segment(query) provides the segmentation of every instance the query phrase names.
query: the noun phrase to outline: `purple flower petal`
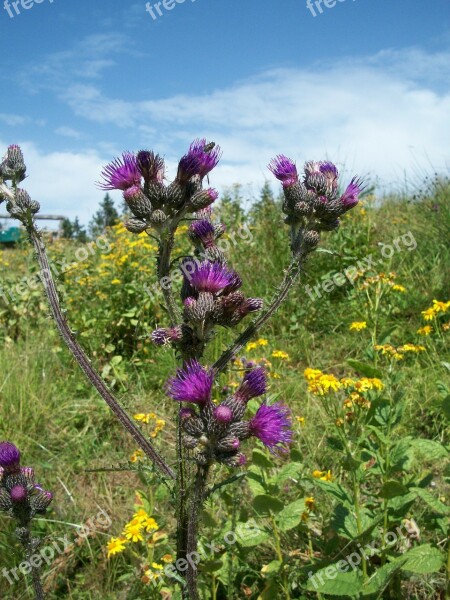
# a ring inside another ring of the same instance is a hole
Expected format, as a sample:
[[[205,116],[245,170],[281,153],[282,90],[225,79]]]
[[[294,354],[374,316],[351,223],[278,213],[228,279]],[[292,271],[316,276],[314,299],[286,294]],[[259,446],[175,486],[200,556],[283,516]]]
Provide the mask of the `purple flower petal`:
[[[192,360],[187,363],[183,369],[178,369],[176,376],[169,380],[167,386],[168,395],[177,401],[186,401],[200,404],[204,404],[209,401],[211,394],[212,387],[214,379],[214,374],[206,369],[196,360]]]
[[[100,189],[107,190],[124,190],[136,185],[139,186],[141,181],[141,174],[136,156],[132,153],[128,152],[124,152],[121,158],[117,158],[106,166],[102,172],[103,182],[99,184]]]
[[[276,403],[270,406],[265,404],[261,405],[256,414],[249,422],[249,430],[251,434],[261,440],[264,445],[273,453],[280,451],[286,451],[286,445],[292,441],[293,434],[291,428],[292,424],[291,417],[291,412],[288,407],[280,403]]]
[[[268,166],[269,170],[273,173],[276,178],[282,182],[283,187],[287,187],[294,184],[298,181],[298,175],[296,166],[294,162],[290,159],[284,155],[278,155],[273,159],[271,160]]]

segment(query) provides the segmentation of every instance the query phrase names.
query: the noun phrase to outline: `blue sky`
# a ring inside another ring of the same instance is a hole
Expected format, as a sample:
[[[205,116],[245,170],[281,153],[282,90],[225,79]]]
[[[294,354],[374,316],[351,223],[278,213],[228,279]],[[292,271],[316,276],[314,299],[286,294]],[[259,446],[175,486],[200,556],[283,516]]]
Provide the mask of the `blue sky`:
[[[430,169],[448,172],[450,128],[450,0],[337,0],[335,6],[306,8],[306,0],[185,0],[167,11],[161,3],[161,17],[150,1],[156,20],[146,10],[146,2],[121,0],[22,0],[6,9],[0,0],[0,144],[20,143],[25,150],[29,169],[28,188],[48,212],[58,212],[87,221],[103,196],[94,186],[102,166],[125,149],[152,148],[165,155],[171,175],[178,159],[194,137],[204,136],[219,142],[224,156],[211,181],[219,189],[240,181],[250,198],[269,175],[265,166],[273,155],[282,152],[297,160],[330,158],[349,171],[378,178],[381,190],[402,185],[405,178],[412,182]]]

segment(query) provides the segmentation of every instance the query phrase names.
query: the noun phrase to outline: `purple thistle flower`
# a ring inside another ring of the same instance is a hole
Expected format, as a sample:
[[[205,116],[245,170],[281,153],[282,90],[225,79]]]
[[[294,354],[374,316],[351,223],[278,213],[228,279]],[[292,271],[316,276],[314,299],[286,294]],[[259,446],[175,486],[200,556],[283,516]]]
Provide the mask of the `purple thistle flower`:
[[[187,154],[180,159],[178,167],[177,179],[182,183],[186,183],[192,176],[199,175],[202,179],[219,163],[221,151],[219,146],[215,146],[209,151],[206,139],[195,139],[192,143]]]
[[[225,295],[231,294],[239,289],[242,285],[242,280],[238,273],[235,271],[231,271],[231,280],[229,284],[224,288],[223,293]]]
[[[339,175],[337,167],[332,163],[328,161],[324,161],[320,163],[319,170],[326,178],[330,185],[331,185],[332,189],[336,189],[338,177]]]
[[[170,379],[167,385],[168,395],[177,401],[186,401],[200,404],[204,404],[210,400],[211,392],[214,379],[214,373],[205,369],[197,360],[192,360],[187,362],[183,369],[178,369],[176,376]]]
[[[237,459],[237,466],[244,466],[247,462],[247,457],[243,454],[239,454],[238,458]]]
[[[140,172],[146,183],[152,182],[163,183],[165,172],[165,164],[163,159],[157,154],[155,155],[153,151],[142,150],[138,152],[136,158],[138,167]]]
[[[20,452],[15,445],[10,442],[6,441],[4,442],[0,442],[0,465],[4,470],[5,473],[12,473],[20,471]]]
[[[216,262],[212,263],[208,261],[203,261],[201,264],[195,263],[195,269],[190,275],[190,284],[199,292],[217,293],[223,290],[229,286],[234,282],[235,273],[229,270],[220,263]]]
[[[105,190],[124,190],[133,186],[139,186],[141,181],[141,174],[136,156],[132,153],[128,152],[124,152],[121,158],[117,158],[106,166],[103,170],[101,174],[105,182],[99,184],[100,189]]]
[[[354,177],[349,184],[346,189],[340,200],[345,209],[348,210],[354,207],[359,201],[358,195],[362,192],[364,188],[362,180],[360,178]]]
[[[179,416],[181,420],[189,419],[190,418],[196,415],[195,411],[191,408],[181,408],[179,412]]]
[[[278,155],[273,159],[271,160],[268,166],[269,170],[273,173],[276,178],[282,182],[283,187],[287,187],[292,185],[298,181],[298,175],[296,166],[294,162],[290,159],[284,155]]]
[[[211,247],[215,241],[215,228],[213,224],[208,220],[202,219],[203,220],[194,221],[190,226],[190,230],[191,234],[194,238],[199,239],[205,248]]]
[[[27,497],[27,492],[26,488],[21,485],[17,485],[11,488],[10,495],[12,502],[17,503],[19,503],[25,501]]]
[[[273,453],[280,451],[287,451],[284,447],[291,442],[293,434],[291,428],[292,424],[291,419],[291,412],[288,407],[280,403],[276,403],[270,406],[265,404],[261,405],[256,414],[249,422],[249,428],[250,434],[260,439],[265,446]]]
[[[235,394],[235,398],[241,401],[246,402],[255,397],[263,395],[267,389],[267,383],[265,369],[262,367],[258,367],[245,374],[241,383]]]

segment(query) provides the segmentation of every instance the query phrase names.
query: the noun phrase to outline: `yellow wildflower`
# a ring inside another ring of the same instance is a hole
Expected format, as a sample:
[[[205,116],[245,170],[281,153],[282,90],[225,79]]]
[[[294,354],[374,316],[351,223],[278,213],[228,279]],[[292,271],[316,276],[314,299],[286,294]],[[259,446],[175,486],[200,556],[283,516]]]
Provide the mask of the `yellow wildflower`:
[[[309,383],[308,391],[318,395],[322,396],[332,391],[336,392],[342,387],[340,382],[334,375],[322,374],[318,379],[314,380]]]
[[[107,554],[108,558],[125,550],[126,539],[122,538],[116,538],[112,537],[109,541],[107,545]]]
[[[170,554],[165,554],[162,558],[163,562],[168,563],[174,562],[173,561],[173,556]]]
[[[374,389],[378,390],[382,390],[384,386],[380,379],[376,378],[368,378],[364,377],[355,383],[355,387],[358,391],[362,392]]]
[[[151,566],[153,567],[151,568],[158,570],[162,570],[164,569],[163,565],[159,564],[155,562],[153,562]]]
[[[340,384],[341,382],[342,387],[346,389],[353,386],[355,382],[353,379],[346,377],[340,379]]]
[[[308,497],[306,498],[305,499],[305,504],[308,510],[310,511],[314,510],[315,506],[315,502],[314,497]]]
[[[134,415],[134,419],[138,421],[140,421],[147,424],[149,423],[151,419],[155,419],[156,417],[157,416],[153,413],[140,413]]]
[[[141,522],[137,519],[133,519],[131,522],[126,525],[123,532],[126,538],[131,541],[135,543],[143,540],[142,531],[142,526]]]
[[[267,346],[268,344],[268,340],[264,338],[259,338],[256,342],[257,346]]]
[[[332,475],[331,470],[326,471],[315,470],[312,474],[313,477],[324,481],[331,481],[332,479]]]
[[[420,328],[417,331],[418,334],[423,336],[427,336],[431,333],[433,329],[432,326],[428,325],[425,326]]]
[[[246,346],[246,351],[248,352],[257,348],[257,343],[255,342],[248,342]]]
[[[406,288],[402,285],[397,284],[393,285],[391,289],[394,291],[399,291],[397,292],[405,293],[406,292]]]
[[[296,418],[298,422],[301,426],[304,426],[305,424],[305,417],[303,417],[297,416]]]
[[[111,281],[111,284],[116,285],[121,284],[121,280],[117,278],[116,278]]]
[[[139,461],[140,459],[144,458],[144,453],[141,449],[137,450],[132,454],[130,458],[130,462],[135,463]]]
[[[450,322],[446,323],[445,322],[442,326],[443,331],[448,331],[450,328]]]
[[[142,523],[143,522],[147,519],[149,518],[149,516],[145,510],[146,509],[140,508],[133,516],[133,521],[137,520],[138,521]]]
[[[367,323],[364,321],[360,321],[362,322],[352,322],[349,328],[349,330],[354,330],[359,331],[367,328]]]
[[[283,360],[288,360],[289,358],[289,354],[285,352],[280,350],[277,350],[272,352],[272,357],[277,358],[279,358]]]
[[[304,377],[305,377],[307,381],[313,381],[317,379],[323,374],[321,370],[309,368],[306,368],[304,372]]]
[[[148,517],[144,520],[143,520],[141,524],[144,529],[148,532],[150,532],[158,529],[159,527],[157,523],[154,518],[147,516]]]

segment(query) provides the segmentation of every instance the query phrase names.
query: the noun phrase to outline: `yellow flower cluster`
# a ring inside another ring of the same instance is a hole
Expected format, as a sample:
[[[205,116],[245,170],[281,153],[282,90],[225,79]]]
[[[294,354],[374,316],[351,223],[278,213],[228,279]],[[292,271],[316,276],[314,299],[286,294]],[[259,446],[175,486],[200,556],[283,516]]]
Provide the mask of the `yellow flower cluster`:
[[[151,533],[158,530],[159,526],[154,518],[149,515],[142,507],[134,513],[132,520],[125,525],[121,537],[112,537],[107,544],[107,550],[108,558],[125,550],[128,543],[136,543],[144,541],[144,533]]]
[[[361,283],[361,288],[365,289],[372,285],[379,284],[383,284],[392,287],[396,285],[394,281],[397,275],[393,272],[386,274],[382,272],[374,276],[368,277]]]
[[[342,389],[347,390],[352,388],[359,393],[371,390],[383,390],[383,384],[380,379],[363,377],[358,380],[354,380],[347,377],[340,379],[331,374],[324,374],[321,370],[308,368],[304,372],[305,379],[308,381],[308,390],[316,395],[323,396],[332,392],[337,392]]]
[[[279,350],[274,350],[276,351],[273,351],[271,356],[274,358],[278,358],[284,360],[289,360],[289,354],[283,351]]]
[[[268,344],[268,340],[264,338],[260,338],[254,342],[248,342],[246,346],[246,351],[249,352],[258,348],[259,347],[267,346]]]
[[[396,360],[403,360],[405,353],[413,353],[417,354],[421,352],[425,351],[425,347],[420,345],[416,345],[408,343],[398,347],[395,347],[390,344],[379,345],[375,345],[374,349],[381,352],[382,355],[390,357]]]
[[[425,321],[432,321],[438,314],[442,313],[446,313],[450,307],[450,301],[446,302],[439,301],[433,298],[433,305],[429,308],[421,312]]]
[[[312,473],[312,477],[325,481],[332,481],[333,478],[331,470],[326,471],[314,470]]]
[[[166,422],[162,419],[158,418],[155,413],[151,412],[152,413],[139,413],[134,415],[134,419],[141,422],[145,424],[149,424],[150,422],[154,421],[154,425],[153,429],[150,433],[150,437],[154,438],[165,428]]]
[[[428,336],[433,330],[432,326],[428,325],[425,326],[420,328],[417,331],[418,334],[424,336]]]
[[[352,322],[349,328],[349,330],[354,330],[359,331],[367,328],[367,323],[364,321],[358,322],[360,321],[354,321],[356,322]]]

